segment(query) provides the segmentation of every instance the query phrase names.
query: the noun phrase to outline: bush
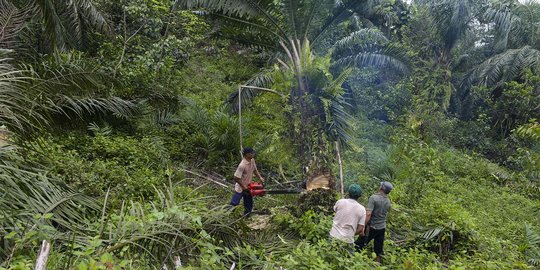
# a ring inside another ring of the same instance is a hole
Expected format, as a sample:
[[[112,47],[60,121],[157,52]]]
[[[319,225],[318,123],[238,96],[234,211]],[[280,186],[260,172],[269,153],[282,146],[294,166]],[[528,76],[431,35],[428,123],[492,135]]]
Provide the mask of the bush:
[[[110,188],[113,195],[110,197],[115,199],[140,197],[147,198],[152,197],[155,192],[154,188],[162,185],[166,180],[165,172],[168,162],[168,156],[160,142],[151,138],[137,138],[117,136],[104,136],[100,135],[95,137],[70,135],[66,137],[55,140],[43,138],[35,142],[34,146],[38,149],[38,153],[29,154],[29,158],[46,166],[50,174],[58,175],[65,180],[67,184],[79,191],[90,195],[101,196]]]

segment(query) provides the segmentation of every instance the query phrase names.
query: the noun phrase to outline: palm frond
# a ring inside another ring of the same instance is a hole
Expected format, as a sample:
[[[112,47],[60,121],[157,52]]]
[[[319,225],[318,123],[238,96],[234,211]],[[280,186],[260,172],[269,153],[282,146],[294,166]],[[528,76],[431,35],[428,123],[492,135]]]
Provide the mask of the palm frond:
[[[26,21],[29,19],[30,15],[29,9],[19,9],[7,0],[0,0],[0,47],[5,48],[13,48],[15,45],[15,40],[17,36],[24,26]]]
[[[102,31],[109,31],[109,26],[105,18],[97,8],[91,0],[72,0],[69,5],[76,6],[83,19],[88,25],[93,27],[95,30]]]
[[[424,240],[425,241],[435,241],[438,237],[439,239],[439,235],[443,232],[444,228],[438,227],[434,227],[436,228],[429,229],[420,235],[420,238]]]
[[[335,64],[347,67],[349,66],[364,67],[388,67],[400,72],[407,72],[408,68],[407,62],[407,58],[403,55],[403,51],[396,46],[390,45],[381,46],[376,44],[368,44],[359,46],[357,50],[344,56],[339,56]]]
[[[376,28],[363,28],[358,30],[339,40],[333,45],[334,53],[338,53],[345,50],[353,50],[354,46],[367,44],[370,43],[380,44],[384,44],[388,42],[388,40],[380,30]]]
[[[509,7],[505,6],[501,6],[500,8],[491,7],[486,10],[485,14],[485,18],[495,23],[496,27],[497,34],[496,39],[494,46],[496,52],[501,52],[507,48],[509,34],[513,27],[515,27],[519,24],[516,24],[519,18],[515,17]]]
[[[461,86],[466,87],[474,84],[478,84],[490,86],[497,86],[501,85],[505,82],[512,80],[519,76],[524,69],[535,67],[540,64],[540,51],[527,46],[517,49],[509,49],[488,59],[469,72],[463,82]]]
[[[539,245],[540,245],[540,234],[533,232],[530,226],[531,225],[526,224],[525,228],[526,234],[526,238],[529,245],[534,245],[532,246]]]
[[[353,126],[354,118],[349,114],[345,108],[348,105],[342,97],[338,97],[333,99],[330,105],[330,113],[331,119],[328,123],[326,129],[333,139],[339,141],[341,145],[345,146],[349,146],[353,140],[352,131],[353,133]]]
[[[75,232],[87,231],[86,215],[94,211],[98,211],[98,205],[95,200],[68,188],[64,184],[57,180],[46,177],[43,172],[37,171],[31,171],[21,167],[24,162],[13,150],[0,149],[0,154],[2,158],[0,165],[0,180],[5,192],[0,199],[0,209],[8,219],[1,221],[2,227],[11,230],[17,230],[17,223],[22,224],[26,224],[30,227],[40,221],[35,218],[36,215],[53,214],[50,220],[56,222],[60,227],[56,229],[66,229]],[[4,222],[16,222],[9,224]]]
[[[284,5],[285,16],[287,23],[289,29],[288,30],[289,35],[295,40],[299,38],[299,34],[301,31],[299,23],[297,20],[299,19],[297,15],[299,7],[299,1],[291,0],[285,0],[283,5]]]
[[[169,125],[177,123],[179,121],[179,117],[172,111],[167,109],[163,110],[159,110],[152,115],[152,123],[157,126],[162,127],[169,126]]]
[[[262,20],[233,17],[220,14],[213,14],[217,17],[223,19],[223,21],[219,33],[219,35],[229,38],[249,47],[255,47],[257,48],[274,50],[277,48],[277,44],[276,40],[279,38],[279,34],[272,26],[268,25]]]
[[[269,88],[273,82],[272,78],[267,72],[263,71],[258,73],[248,80],[244,85],[251,86],[266,88]],[[243,108],[249,106],[254,100],[257,95],[261,94],[261,92],[253,88],[249,88],[243,87],[240,92],[241,94],[240,99],[241,105]],[[231,108],[234,113],[238,112],[238,103],[239,91],[235,91],[230,94],[228,98],[227,103]]]
[[[259,10],[253,5],[257,4],[257,1],[243,0],[221,0],[217,1],[213,0],[176,0],[173,5],[173,10],[180,9],[186,9],[190,10],[197,9],[204,9],[216,13],[221,13],[225,15],[233,16],[246,17],[253,17],[259,14]]]
[[[91,0],[68,0],[64,1],[42,0],[31,1],[31,8],[35,17],[39,18],[44,26],[44,33],[48,38],[52,49],[58,52],[67,49],[69,44],[79,46],[82,44],[82,39],[86,31],[91,30],[96,30],[100,32],[109,32],[109,27],[105,18],[98,10]]]
[[[329,88],[332,89],[342,88],[343,85],[351,75],[353,71],[353,69],[352,68],[348,68],[344,70],[343,70],[336,79],[333,80]]]
[[[111,113],[116,117],[123,119],[126,119],[138,111],[138,106],[136,103],[117,97],[99,98],[85,97],[79,98],[62,95],[53,99],[49,100],[49,106],[52,111],[63,115],[69,118],[71,117],[73,113],[83,120],[85,115],[92,115],[100,113],[106,114],[107,113]]]
[[[20,134],[24,134],[30,129],[46,125],[47,123],[46,118],[35,110],[38,106],[28,95],[27,88],[32,80],[24,71],[16,69],[8,63],[9,58],[2,58],[0,54],[0,124],[6,125],[10,131]]]
[[[66,45],[65,36],[65,29],[63,25],[56,7],[54,1],[50,0],[35,0],[33,7],[34,13],[39,15],[42,19],[44,27],[45,33],[48,37],[52,47],[56,50],[60,51],[64,50]]]
[[[93,133],[96,136],[100,135],[101,136],[106,136],[110,135],[113,131],[112,127],[109,125],[105,124],[104,126],[100,126],[97,124],[93,122],[88,125],[87,129]]]

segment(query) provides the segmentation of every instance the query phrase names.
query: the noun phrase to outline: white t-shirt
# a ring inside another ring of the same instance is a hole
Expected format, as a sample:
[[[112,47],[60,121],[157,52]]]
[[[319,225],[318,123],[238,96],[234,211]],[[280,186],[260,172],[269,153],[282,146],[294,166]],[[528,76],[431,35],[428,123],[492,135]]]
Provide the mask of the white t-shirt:
[[[333,220],[333,225],[330,234],[333,237],[343,241],[347,243],[354,243],[354,238],[358,225],[365,225],[366,213],[365,207],[353,199],[341,199],[336,202],[334,207],[334,211],[336,212],[335,216]]]
[[[246,186],[252,181],[254,172],[257,168],[255,163],[255,159],[252,158],[250,162],[243,158],[234,174],[234,176],[240,178],[240,182]],[[235,185],[235,191],[239,193],[242,193],[242,189],[240,185],[237,182]]]

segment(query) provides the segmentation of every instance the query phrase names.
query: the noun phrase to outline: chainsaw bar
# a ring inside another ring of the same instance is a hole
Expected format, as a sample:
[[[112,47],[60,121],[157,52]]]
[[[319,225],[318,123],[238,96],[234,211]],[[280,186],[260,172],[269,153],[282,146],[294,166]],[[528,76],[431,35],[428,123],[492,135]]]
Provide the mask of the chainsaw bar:
[[[266,190],[266,194],[297,194],[301,193],[301,190],[295,189],[282,189],[280,190]]]
[[[262,183],[252,182],[247,186],[251,196],[263,196],[267,194],[296,194],[301,193],[301,190],[297,189],[287,189],[269,190],[265,189],[265,188]]]

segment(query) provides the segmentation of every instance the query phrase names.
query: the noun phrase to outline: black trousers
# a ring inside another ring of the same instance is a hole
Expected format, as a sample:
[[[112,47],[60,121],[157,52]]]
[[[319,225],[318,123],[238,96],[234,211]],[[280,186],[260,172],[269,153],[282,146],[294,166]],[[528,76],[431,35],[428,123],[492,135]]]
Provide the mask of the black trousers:
[[[366,245],[372,240],[374,240],[374,252],[375,252],[377,256],[381,256],[383,253],[383,246],[385,233],[385,229],[375,230],[377,229],[370,228],[367,236],[363,236],[359,237],[358,238],[355,242],[355,246],[357,251],[361,251],[365,245]]]

